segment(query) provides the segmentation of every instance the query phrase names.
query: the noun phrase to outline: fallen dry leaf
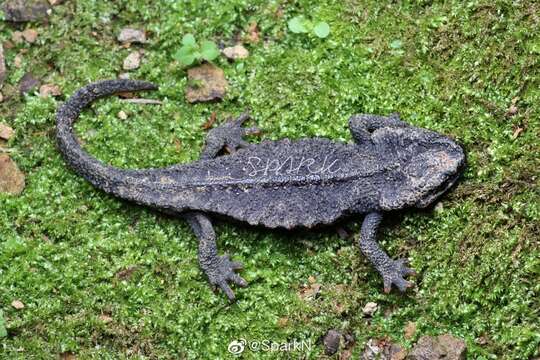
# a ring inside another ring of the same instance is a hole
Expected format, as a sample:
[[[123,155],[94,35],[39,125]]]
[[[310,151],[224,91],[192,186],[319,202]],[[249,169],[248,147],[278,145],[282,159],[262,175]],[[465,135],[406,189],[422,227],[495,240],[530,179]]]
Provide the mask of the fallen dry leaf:
[[[129,103],[147,105],[160,105],[163,103],[159,100],[153,99],[135,98],[131,98],[133,99],[122,99],[121,101]]]
[[[3,84],[4,81],[6,77],[6,68],[5,64],[4,51],[3,45],[4,44],[0,43],[0,85]]]
[[[76,355],[70,352],[63,352],[65,353],[61,353],[60,356],[61,360],[75,360],[77,359]]]
[[[0,123],[0,138],[1,138],[5,140],[9,140],[14,134],[14,130],[10,127],[4,124]]]
[[[18,310],[20,310],[24,308],[25,306],[23,302],[19,300],[13,300],[11,304],[12,307]]]
[[[186,97],[188,102],[192,103],[214,101],[221,100],[225,95],[228,85],[223,70],[211,64],[207,63],[200,66],[188,69],[188,85],[186,89]]]
[[[129,279],[132,275],[138,268],[138,266],[134,265],[126,268],[117,272],[116,275],[117,278],[121,280],[125,280]]]
[[[304,300],[310,300],[316,298],[316,297],[320,291],[321,285],[316,283],[315,284],[311,284],[307,286],[304,286],[300,289],[299,294],[300,298]]]
[[[213,111],[210,116],[208,120],[202,125],[202,129],[205,130],[207,130],[211,128],[215,122],[217,118],[217,113],[214,111]]]
[[[413,322],[408,322],[405,327],[404,330],[404,337],[407,339],[412,339],[416,332],[416,324]]]
[[[517,127],[519,128],[516,128],[512,136],[512,139],[516,139],[523,131],[524,129],[521,127]]]
[[[258,28],[257,22],[253,22],[248,26],[246,40],[251,43],[256,43],[260,41],[260,34]]]
[[[22,193],[25,185],[25,176],[7,154],[0,154],[0,192],[6,193],[14,195],[18,195]]]

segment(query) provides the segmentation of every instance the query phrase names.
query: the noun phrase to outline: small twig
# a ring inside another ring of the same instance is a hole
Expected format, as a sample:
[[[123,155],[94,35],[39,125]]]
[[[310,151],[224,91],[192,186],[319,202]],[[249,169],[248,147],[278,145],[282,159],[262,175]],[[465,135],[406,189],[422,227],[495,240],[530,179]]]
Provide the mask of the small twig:
[[[161,101],[153,99],[134,98],[132,99],[122,99],[121,101],[129,103],[139,104],[143,104],[143,105],[147,104],[154,105],[161,105],[162,103]]]
[[[15,151],[13,149],[5,148],[0,147],[0,153],[11,153]]]

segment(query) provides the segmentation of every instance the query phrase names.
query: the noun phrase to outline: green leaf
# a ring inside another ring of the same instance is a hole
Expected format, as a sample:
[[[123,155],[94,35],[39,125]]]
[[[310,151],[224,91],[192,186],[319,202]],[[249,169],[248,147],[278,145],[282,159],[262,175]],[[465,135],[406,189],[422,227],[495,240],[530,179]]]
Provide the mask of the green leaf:
[[[196,45],[196,41],[193,35],[191,34],[185,34],[182,40],[182,44],[185,46],[190,46],[195,47]]]
[[[175,53],[174,57],[183,64],[186,65],[190,65],[195,61],[196,57],[195,53],[195,48],[191,46],[183,46]]]
[[[208,61],[211,61],[215,59],[219,56],[220,52],[215,43],[210,41],[204,41],[201,46],[201,52],[202,58]]]
[[[330,33],[330,29],[329,25],[325,22],[319,22],[314,26],[313,31],[316,36],[320,38],[326,38]]]
[[[7,332],[4,316],[3,318],[3,313],[0,309],[0,338],[6,337],[8,335]]]
[[[296,33],[306,33],[308,32],[308,28],[306,26],[306,21],[302,16],[298,16],[293,18],[288,21],[288,27],[291,32]]]
[[[402,46],[402,41],[398,39],[395,39],[397,40],[393,40],[390,44],[390,47],[395,50],[400,49]]]

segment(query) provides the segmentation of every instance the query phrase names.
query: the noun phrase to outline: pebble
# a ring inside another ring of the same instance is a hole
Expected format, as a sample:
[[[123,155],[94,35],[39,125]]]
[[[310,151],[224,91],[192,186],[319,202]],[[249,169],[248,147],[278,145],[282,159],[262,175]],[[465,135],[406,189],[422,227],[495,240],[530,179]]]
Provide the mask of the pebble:
[[[126,70],[135,70],[135,69],[139,68],[141,62],[142,56],[141,52],[139,51],[132,51],[125,59],[123,63],[123,69]]]
[[[145,43],[146,41],[146,36],[145,31],[137,29],[127,27],[127,28],[122,29],[120,33],[117,38],[117,40],[121,43]]]

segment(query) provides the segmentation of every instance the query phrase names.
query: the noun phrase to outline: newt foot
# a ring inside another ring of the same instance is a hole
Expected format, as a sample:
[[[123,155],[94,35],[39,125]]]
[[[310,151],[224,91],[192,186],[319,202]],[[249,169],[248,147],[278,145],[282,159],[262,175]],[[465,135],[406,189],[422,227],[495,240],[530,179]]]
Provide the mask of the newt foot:
[[[416,272],[412,269],[406,266],[409,262],[405,259],[398,259],[392,261],[392,265],[390,270],[382,274],[384,286],[384,292],[388,294],[391,290],[392,285],[394,285],[402,292],[406,291],[407,288],[411,288],[414,284],[404,279],[405,276],[416,275]]]
[[[235,295],[228,283],[233,283],[241,287],[245,287],[249,284],[241,277],[235,271],[243,268],[242,263],[235,261],[231,261],[229,255],[218,256],[216,267],[207,273],[208,278],[211,285],[215,291],[220,288],[232,302],[235,298]]]

